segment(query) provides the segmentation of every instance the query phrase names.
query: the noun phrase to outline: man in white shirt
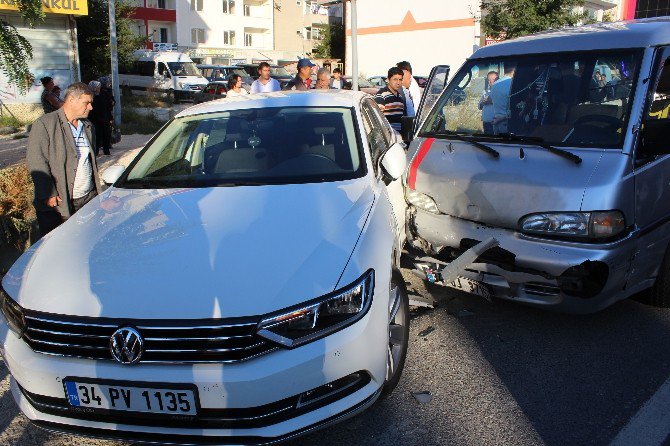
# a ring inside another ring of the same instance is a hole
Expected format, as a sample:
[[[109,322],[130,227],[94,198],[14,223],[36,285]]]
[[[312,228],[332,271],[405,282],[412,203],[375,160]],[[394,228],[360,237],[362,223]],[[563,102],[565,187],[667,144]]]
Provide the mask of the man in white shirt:
[[[407,116],[416,116],[416,109],[419,107],[421,98],[421,90],[416,81],[413,77],[411,64],[407,61],[401,61],[395,65],[403,71],[402,88],[405,99]]]
[[[342,77],[341,69],[336,67],[333,71],[332,75],[331,84],[331,88],[336,89],[343,89],[344,85],[344,80]]]
[[[250,93],[256,93],[271,92],[280,91],[281,89],[279,82],[277,80],[270,77],[271,69],[270,65],[266,62],[261,62],[258,67],[259,78],[255,80],[252,84],[250,89]]]

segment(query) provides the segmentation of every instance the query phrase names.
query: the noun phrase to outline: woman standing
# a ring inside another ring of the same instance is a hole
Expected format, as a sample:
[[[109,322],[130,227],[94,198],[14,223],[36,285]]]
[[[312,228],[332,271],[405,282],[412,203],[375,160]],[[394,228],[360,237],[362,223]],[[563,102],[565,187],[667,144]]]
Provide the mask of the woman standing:
[[[247,95],[248,93],[242,86],[242,77],[237,74],[231,74],[228,79],[227,90],[227,97],[231,97],[243,95]]]
[[[97,156],[101,146],[104,155],[110,155],[113,120],[114,97],[111,91],[111,79],[108,77],[100,77],[98,84],[100,85],[98,94],[94,97],[93,108],[96,118],[93,122],[96,128],[96,138],[98,147],[95,151]]]

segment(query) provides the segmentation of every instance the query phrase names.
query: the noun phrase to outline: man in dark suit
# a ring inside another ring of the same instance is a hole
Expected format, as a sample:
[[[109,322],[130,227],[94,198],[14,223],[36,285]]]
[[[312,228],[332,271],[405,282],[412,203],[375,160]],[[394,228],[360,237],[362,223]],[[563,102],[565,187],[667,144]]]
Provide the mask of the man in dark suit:
[[[87,85],[79,82],[71,84],[65,91],[64,104],[58,111],[44,115],[33,123],[29,137],[26,160],[35,188],[35,197],[34,201],[41,235],[43,236],[61,224],[99,193],[99,181],[96,160],[94,155],[95,139],[91,124],[86,118],[92,109],[93,93]]]

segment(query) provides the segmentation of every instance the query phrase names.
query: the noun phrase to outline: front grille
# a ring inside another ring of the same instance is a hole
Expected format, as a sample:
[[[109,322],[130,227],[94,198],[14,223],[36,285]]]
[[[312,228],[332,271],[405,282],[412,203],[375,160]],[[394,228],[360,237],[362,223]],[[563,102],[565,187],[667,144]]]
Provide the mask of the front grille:
[[[523,284],[524,290],[527,294],[542,296],[558,296],[560,293],[560,288],[554,285],[552,285],[547,283],[531,282]]]
[[[131,425],[167,427],[174,427],[176,422],[183,428],[205,429],[209,428],[226,429],[260,428],[288,420],[325,406],[353,394],[372,381],[368,372],[359,371],[304,393],[261,406],[245,408],[199,409],[198,414],[192,416],[95,409],[71,406],[66,398],[51,397],[34,394],[19,386],[23,394],[31,405],[41,412],[58,416],[77,419]]]
[[[138,330],[144,339],[144,353],[140,362],[196,363],[207,362],[236,362],[250,359],[277,349],[277,346],[254,334],[259,318],[210,319],[204,320],[141,320],[73,317],[41,313],[25,310],[26,329],[23,338],[33,350],[40,353],[103,360],[113,360],[109,346],[110,337],[119,327],[130,326]]]
[[[199,91],[203,89],[203,86],[201,85],[189,85],[190,89],[193,90]]]

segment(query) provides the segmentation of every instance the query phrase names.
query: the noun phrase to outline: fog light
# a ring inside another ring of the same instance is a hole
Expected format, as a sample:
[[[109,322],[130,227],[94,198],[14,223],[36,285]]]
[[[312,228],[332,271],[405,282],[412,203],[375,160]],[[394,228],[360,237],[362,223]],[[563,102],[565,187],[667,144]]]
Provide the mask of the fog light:
[[[558,279],[559,286],[562,292],[568,295],[584,298],[591,298],[597,296],[603,289],[607,281],[609,273],[609,268],[605,263],[597,261],[587,261],[579,265],[568,268]]]

